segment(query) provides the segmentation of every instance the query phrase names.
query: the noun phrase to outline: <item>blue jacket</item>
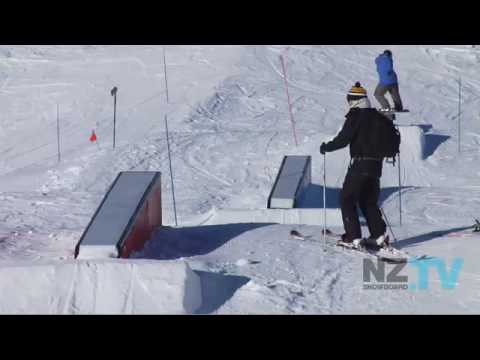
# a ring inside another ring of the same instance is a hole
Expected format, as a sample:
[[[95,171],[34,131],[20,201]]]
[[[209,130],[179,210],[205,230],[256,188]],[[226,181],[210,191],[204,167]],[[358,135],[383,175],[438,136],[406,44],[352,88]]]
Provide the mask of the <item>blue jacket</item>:
[[[393,67],[393,62],[392,58],[385,54],[382,54],[376,58],[375,62],[376,62],[377,69],[380,79],[380,85],[391,85],[398,84],[398,79]]]

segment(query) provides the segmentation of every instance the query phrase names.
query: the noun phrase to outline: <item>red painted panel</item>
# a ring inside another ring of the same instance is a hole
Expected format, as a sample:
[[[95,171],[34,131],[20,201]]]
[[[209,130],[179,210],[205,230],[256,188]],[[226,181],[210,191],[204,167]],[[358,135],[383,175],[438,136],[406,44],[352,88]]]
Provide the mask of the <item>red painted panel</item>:
[[[152,231],[157,227],[161,226],[162,222],[162,218],[161,195],[161,188],[159,183],[152,192],[151,196],[149,199],[149,211],[148,213],[150,226],[152,227]]]
[[[160,178],[147,197],[142,208],[139,212],[131,232],[125,242],[121,251],[120,258],[127,258],[135,251],[140,251],[151,237],[154,230],[162,224],[161,188]]]

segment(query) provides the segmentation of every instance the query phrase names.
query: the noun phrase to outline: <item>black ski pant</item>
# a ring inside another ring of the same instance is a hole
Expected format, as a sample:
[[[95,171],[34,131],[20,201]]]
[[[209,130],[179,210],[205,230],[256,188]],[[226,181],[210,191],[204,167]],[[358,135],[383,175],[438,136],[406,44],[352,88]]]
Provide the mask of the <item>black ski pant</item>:
[[[361,228],[359,220],[358,209],[359,207],[366,219],[370,235],[375,238],[377,238],[386,233],[386,226],[379,208],[378,203],[380,192],[380,179],[374,176],[370,176],[357,170],[350,168],[345,179],[341,193],[340,198],[342,217],[347,238],[347,242],[362,238]]]
[[[394,105],[395,110],[399,110],[399,111],[403,110],[403,106],[399,91],[399,84],[387,85],[378,84],[374,94],[375,97],[380,104],[382,109],[389,109],[391,108],[389,103],[385,96],[386,93],[389,92],[392,98]]]

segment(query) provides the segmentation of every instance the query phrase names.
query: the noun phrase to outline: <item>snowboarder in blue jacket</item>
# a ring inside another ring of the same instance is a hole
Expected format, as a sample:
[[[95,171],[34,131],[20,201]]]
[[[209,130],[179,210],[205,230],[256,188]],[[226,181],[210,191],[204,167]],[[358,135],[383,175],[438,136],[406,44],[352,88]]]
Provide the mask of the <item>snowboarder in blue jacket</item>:
[[[399,87],[397,75],[394,70],[393,63],[392,53],[390,50],[386,50],[375,59],[378,75],[379,73],[379,83],[374,93],[375,97],[380,104],[382,110],[390,110],[391,108],[389,103],[385,96],[388,91],[392,98],[394,105],[394,111],[403,111],[403,106],[399,91]]]

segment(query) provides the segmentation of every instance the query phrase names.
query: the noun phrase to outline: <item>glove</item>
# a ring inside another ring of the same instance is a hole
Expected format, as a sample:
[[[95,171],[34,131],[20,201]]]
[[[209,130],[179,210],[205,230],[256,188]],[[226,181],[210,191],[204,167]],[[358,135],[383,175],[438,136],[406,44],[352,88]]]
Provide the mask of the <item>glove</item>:
[[[324,143],[322,143],[320,147],[320,152],[323,156],[326,152],[326,144]]]

